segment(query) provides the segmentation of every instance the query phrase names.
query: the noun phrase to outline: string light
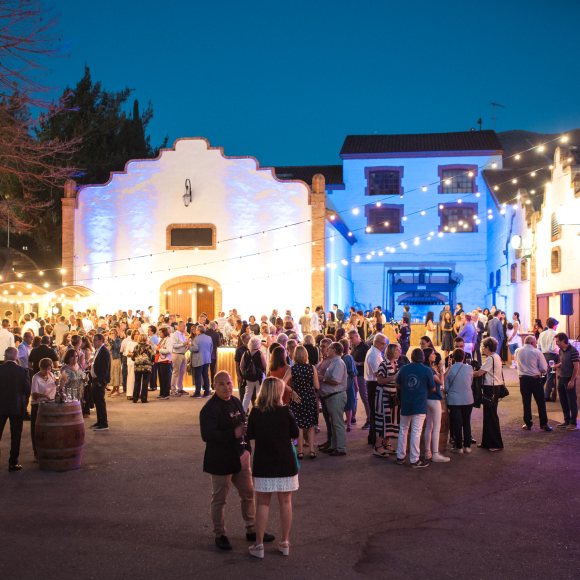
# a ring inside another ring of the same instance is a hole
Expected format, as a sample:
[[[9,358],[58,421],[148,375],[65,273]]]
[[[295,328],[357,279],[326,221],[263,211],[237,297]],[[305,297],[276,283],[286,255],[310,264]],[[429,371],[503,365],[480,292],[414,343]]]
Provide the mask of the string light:
[[[360,212],[359,208],[357,207],[356,207],[352,209],[352,213],[353,215],[358,216]]]

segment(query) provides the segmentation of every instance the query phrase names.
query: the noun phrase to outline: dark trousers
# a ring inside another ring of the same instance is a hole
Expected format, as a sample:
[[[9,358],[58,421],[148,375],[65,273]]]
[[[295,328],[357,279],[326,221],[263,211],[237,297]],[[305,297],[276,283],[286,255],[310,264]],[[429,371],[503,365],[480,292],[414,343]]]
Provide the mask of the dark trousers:
[[[529,427],[533,426],[531,403],[532,395],[536,403],[538,410],[540,425],[542,427],[548,425],[548,418],[547,414],[543,388],[543,379],[540,377],[524,376],[520,376],[520,390],[523,406],[523,419],[525,424]]]
[[[154,363],[152,367],[152,372],[151,370],[150,376],[149,389],[152,390],[157,390],[157,374],[158,364]]]
[[[126,393],[127,387],[128,366],[127,365],[127,357],[122,355],[121,357],[122,365],[122,380],[123,392]]]
[[[564,417],[564,422],[572,425],[576,425],[578,416],[578,404],[577,399],[576,386],[572,389],[567,388],[570,381],[570,377],[560,377],[558,381],[558,393]]]
[[[11,442],[9,461],[10,466],[19,464],[18,463],[22,431],[23,427],[23,416],[7,415],[0,415],[0,440],[1,440],[5,425],[8,420],[10,424]]]
[[[210,364],[208,363],[198,367],[194,367],[195,375],[195,394],[200,396],[201,392],[202,383],[203,381],[204,394],[209,395],[210,391],[209,370]]]
[[[456,448],[461,449],[464,447],[471,447],[472,436],[471,431],[471,417],[473,406],[471,405],[448,405],[449,412],[451,432]]]
[[[475,360],[481,365],[482,364],[481,345],[482,338],[481,335],[478,335],[476,342],[474,345],[474,350],[473,352]]]
[[[148,387],[149,387],[151,372],[135,371],[135,380],[133,396],[133,401],[136,402],[140,398],[143,403],[147,402]]]
[[[37,419],[38,414],[39,404],[33,404],[31,407],[31,417],[30,419],[31,423],[30,427],[31,431],[30,430],[33,451],[36,458],[37,456],[36,446],[35,433],[35,427]]]
[[[157,368],[158,375],[159,381],[159,390],[160,388],[159,397],[165,397],[169,396],[170,392],[170,388],[172,368],[170,363],[158,363]]]
[[[503,442],[502,438],[499,418],[497,413],[498,399],[498,394],[499,388],[493,386],[483,385],[483,394],[487,397],[494,395],[494,402],[490,405],[482,404],[483,408],[483,430],[481,446],[487,449],[503,449]]]
[[[556,373],[552,369],[548,368],[545,381],[544,394],[545,400],[551,399],[555,401],[556,393],[557,389],[556,384]],[[557,354],[551,353],[544,353],[543,355],[547,363],[552,360],[557,362],[558,358]],[[552,397],[552,391],[554,391],[553,398]]]
[[[97,419],[96,424],[104,427],[108,426],[108,422],[106,405],[105,396],[106,389],[106,385],[93,381],[91,387],[94,405],[96,410]]]
[[[214,378],[216,373],[217,367],[217,359],[215,359],[211,361],[210,368],[210,372],[211,386],[213,389],[214,383]]]
[[[375,422],[375,418],[376,394],[378,382],[374,381],[367,381],[368,402],[370,409],[370,427],[368,437],[368,445],[374,445],[376,441]]]
[[[330,417],[325,401],[321,398],[321,404],[322,412],[326,427],[327,431],[327,438],[326,442],[329,446],[331,444],[332,434],[332,425]]]

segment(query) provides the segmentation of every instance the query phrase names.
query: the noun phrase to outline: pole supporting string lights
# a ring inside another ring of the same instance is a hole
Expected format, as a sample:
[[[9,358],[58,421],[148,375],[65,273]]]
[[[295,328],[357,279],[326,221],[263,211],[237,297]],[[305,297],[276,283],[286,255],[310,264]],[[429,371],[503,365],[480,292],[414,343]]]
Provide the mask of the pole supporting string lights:
[[[312,244],[326,240],[330,236],[306,242],[301,242],[281,248],[276,248],[246,255],[222,259],[197,264],[152,270],[149,273],[155,273],[209,265],[214,263],[225,262],[256,256],[266,253],[292,248],[307,244]],[[265,229],[239,236],[234,236],[216,241],[216,246],[230,242],[257,236],[265,237],[268,233],[302,225],[312,223],[312,219],[308,219]],[[88,272],[91,266],[105,265],[175,253],[176,250],[166,250],[158,252],[151,252],[129,257],[117,258],[82,264],[80,267],[83,272]],[[543,143],[512,154],[503,158],[504,160],[513,159],[520,162],[523,154],[535,150],[539,153],[544,153],[546,145],[558,141],[566,144],[569,140],[568,135],[561,135]],[[473,170],[469,170],[462,174],[443,179],[440,179],[405,191],[405,195],[419,191],[425,193],[429,191],[429,187],[440,185],[443,181],[449,185],[453,180],[466,175],[474,176]],[[328,209],[330,221],[335,220],[338,215],[350,213],[356,216],[360,215],[360,207],[356,207],[338,210]],[[20,278],[26,274],[36,273],[40,277],[44,276],[46,272],[55,272],[66,273],[65,268],[50,268],[38,271],[32,270],[18,272],[16,276]],[[442,205],[438,204],[402,216],[403,221],[407,221],[408,217],[418,214],[423,217],[427,215],[427,211]],[[396,197],[404,198],[403,194],[388,194],[375,201],[375,206],[380,207],[382,203]],[[80,281],[98,280],[108,278],[135,276],[137,274],[121,274],[113,276],[90,278],[84,278]],[[497,168],[497,162],[489,162],[478,166],[478,170]],[[475,192],[464,195],[454,203],[462,203],[464,198],[474,196],[479,199],[481,193]],[[496,193],[500,186],[514,181],[507,180],[496,185],[492,188]],[[547,167],[543,166],[534,170],[530,170],[529,175],[535,178],[536,172]],[[366,227],[348,232],[348,236],[352,237],[354,231],[364,231]],[[548,168],[553,170],[553,165],[549,164]],[[48,287],[46,282],[43,286]]]

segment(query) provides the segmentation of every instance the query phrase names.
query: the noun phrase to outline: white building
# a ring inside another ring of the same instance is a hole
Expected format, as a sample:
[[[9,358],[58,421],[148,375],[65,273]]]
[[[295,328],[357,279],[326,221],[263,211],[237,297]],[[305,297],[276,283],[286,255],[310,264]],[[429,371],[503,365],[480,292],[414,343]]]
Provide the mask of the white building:
[[[194,316],[204,311],[213,317],[222,309],[236,308],[241,312],[258,316],[275,308],[290,308],[299,313],[311,302],[311,208],[309,204],[309,188],[302,182],[279,181],[270,169],[260,169],[254,157],[229,158],[202,138],[177,140],[173,149],[163,150],[158,159],[130,161],[122,173],[114,173],[106,184],[75,188],[73,183],[68,185],[63,202],[63,266],[66,270],[65,280],[95,290],[103,311],[111,312],[119,308],[157,308]]]

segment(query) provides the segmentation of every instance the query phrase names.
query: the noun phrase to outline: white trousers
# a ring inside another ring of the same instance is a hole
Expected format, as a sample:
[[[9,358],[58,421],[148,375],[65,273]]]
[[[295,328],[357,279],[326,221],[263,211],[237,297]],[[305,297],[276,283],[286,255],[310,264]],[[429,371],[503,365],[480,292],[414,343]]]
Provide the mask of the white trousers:
[[[427,400],[427,411],[424,436],[424,440],[425,452],[427,456],[434,454],[439,452],[439,439],[441,424],[442,411],[441,400]]]
[[[249,406],[251,402],[254,391],[258,391],[261,385],[261,381],[246,381],[246,389],[242,403],[244,411],[247,413]]]
[[[133,359],[127,357],[127,381],[126,396],[132,398],[134,390],[135,378],[134,370],[135,366]]]
[[[411,431],[410,441],[409,445],[410,449],[410,463],[416,463],[420,459],[420,442],[422,429],[426,416],[425,414],[417,414],[415,415],[401,415],[400,420],[397,450],[397,458],[402,459],[406,458],[407,441],[409,430]]]

